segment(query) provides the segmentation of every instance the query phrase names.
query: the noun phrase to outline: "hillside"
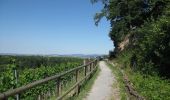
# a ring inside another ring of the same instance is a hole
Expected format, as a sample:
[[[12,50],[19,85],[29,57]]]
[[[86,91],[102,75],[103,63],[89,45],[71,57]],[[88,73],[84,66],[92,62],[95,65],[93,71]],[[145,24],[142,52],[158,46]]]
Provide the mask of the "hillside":
[[[106,17],[110,21],[111,29],[109,35],[114,44],[115,48],[113,51],[110,51],[110,58],[114,60],[117,65],[124,70],[126,75],[130,80],[134,86],[137,91],[147,99],[169,99],[170,95],[169,90],[170,92],[169,78],[170,80],[170,61],[169,63],[170,55],[170,1],[168,0],[102,0],[104,6],[100,13],[96,13],[95,20],[97,25],[101,18]],[[101,0],[91,0],[93,4],[94,3]],[[157,90],[161,89],[161,91]]]

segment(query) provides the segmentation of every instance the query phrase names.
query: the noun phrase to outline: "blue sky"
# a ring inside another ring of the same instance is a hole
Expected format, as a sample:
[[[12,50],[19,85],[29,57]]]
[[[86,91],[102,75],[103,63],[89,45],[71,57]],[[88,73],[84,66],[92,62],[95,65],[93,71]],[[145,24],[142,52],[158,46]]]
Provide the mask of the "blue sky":
[[[89,0],[0,0],[0,53],[8,53],[31,54],[88,54],[107,54],[109,50],[113,49],[112,41],[109,39],[108,35],[110,27],[109,22],[107,22],[105,18],[101,21],[98,27],[95,27],[93,18],[94,14],[99,11],[102,7],[101,3],[92,5]]]

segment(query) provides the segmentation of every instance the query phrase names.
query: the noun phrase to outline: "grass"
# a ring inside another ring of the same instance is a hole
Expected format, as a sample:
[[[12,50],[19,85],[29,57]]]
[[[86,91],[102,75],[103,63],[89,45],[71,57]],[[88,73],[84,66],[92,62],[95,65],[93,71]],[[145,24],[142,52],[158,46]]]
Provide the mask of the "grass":
[[[81,86],[81,89],[79,95],[73,97],[68,100],[81,100],[87,96],[93,85],[96,79],[99,74],[100,70],[98,67],[97,70],[92,77]]]
[[[129,74],[128,76],[130,80],[133,84],[136,90],[143,96],[148,100],[170,100],[170,82],[168,80],[162,79],[158,76],[156,75],[145,75],[139,72],[133,72],[133,74]]]
[[[63,99],[66,100],[81,100],[86,97],[88,93],[91,89],[100,71],[100,70],[98,67],[96,71],[89,80],[84,82],[81,87],[80,89],[80,93],[78,95],[72,96],[67,96]],[[69,89],[70,85],[71,87],[73,82],[72,81],[68,82],[71,83],[66,87],[68,88],[64,87],[66,88],[64,89]],[[52,100],[56,100],[56,96],[53,96],[49,99]],[[80,73],[80,79],[82,79],[84,75],[84,73]]]
[[[118,66],[113,66],[112,64],[108,63],[107,64],[112,71],[113,73],[116,77],[114,78],[116,78],[118,87],[119,87],[121,100],[127,100],[127,95],[125,85],[123,80],[123,76],[121,72],[120,68],[116,67]]]
[[[152,75],[146,74],[143,73],[139,70],[134,71],[130,66],[130,60],[132,53],[128,51],[120,55],[113,61],[117,63],[117,65],[115,66],[119,66],[117,68],[121,68],[128,77],[128,78],[132,84],[132,85],[137,92],[146,99],[149,100],[170,100],[170,80],[168,79],[164,79],[160,77],[160,76],[156,74]],[[136,67],[138,67],[137,65]]]

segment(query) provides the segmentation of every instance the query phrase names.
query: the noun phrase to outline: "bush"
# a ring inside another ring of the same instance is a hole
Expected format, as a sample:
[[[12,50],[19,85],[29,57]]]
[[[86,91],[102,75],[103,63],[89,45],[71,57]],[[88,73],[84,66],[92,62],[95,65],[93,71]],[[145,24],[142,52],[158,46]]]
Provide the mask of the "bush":
[[[134,74],[129,77],[132,79],[130,79],[134,86],[137,91],[143,96],[147,99],[150,100],[170,100],[170,85],[169,80],[165,80],[160,78],[159,76],[155,75],[154,76],[148,75],[144,75],[138,72],[134,73],[132,73]]]

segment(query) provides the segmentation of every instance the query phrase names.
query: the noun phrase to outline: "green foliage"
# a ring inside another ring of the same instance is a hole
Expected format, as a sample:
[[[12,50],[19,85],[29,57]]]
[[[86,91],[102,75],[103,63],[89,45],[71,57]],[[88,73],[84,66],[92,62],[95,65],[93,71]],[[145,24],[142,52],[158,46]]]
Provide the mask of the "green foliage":
[[[82,100],[82,98],[85,98],[87,96],[91,89],[93,85],[99,74],[101,70],[97,67],[97,69],[95,73],[93,75],[89,80],[84,82],[81,87],[80,89],[82,89],[79,91],[82,91],[78,94],[80,95],[76,95],[74,96],[69,98],[68,100]]]
[[[137,42],[135,46],[139,48],[135,48],[135,50],[134,50],[137,57],[138,63],[138,65],[143,72],[147,72],[149,73],[154,71],[152,70],[157,70],[161,75],[165,76],[170,77],[169,71],[170,71],[169,67],[170,65],[168,59],[170,59],[170,52],[169,54],[170,48],[169,44],[170,42],[170,37],[169,33],[170,23],[170,17],[166,17],[162,16],[158,21],[151,22],[153,23],[148,22],[144,24],[144,26],[138,29],[137,28],[136,34],[140,37]],[[148,67],[151,66],[150,68]],[[154,68],[151,68],[152,67]]]
[[[149,100],[169,100],[170,98],[170,92],[169,94],[170,89],[170,85],[169,81],[161,79],[160,77],[156,75],[152,76],[148,75],[147,76],[145,75],[140,74],[142,73],[137,72],[135,74],[134,72],[132,76],[131,77],[131,81],[133,84],[135,88],[138,92]]]
[[[104,16],[111,22],[111,30],[109,34],[110,38],[113,40],[115,47],[115,51],[111,53],[113,57],[114,56],[120,52],[120,47],[119,49],[120,44],[129,39],[130,41],[125,48],[125,52],[128,48],[131,52],[132,50],[132,55],[128,58],[132,66],[136,64],[135,66],[144,73],[147,74],[154,74],[155,72],[159,72],[159,74],[163,76],[170,77],[170,72],[169,74],[170,68],[169,69],[170,63],[169,61],[170,57],[170,34],[169,36],[170,28],[170,18],[169,16],[170,4],[168,0],[105,0],[104,5],[105,5],[101,12],[106,14],[100,15],[100,16],[96,15],[95,19],[101,19],[101,16]],[[101,0],[94,0],[95,2]]]
[[[170,88],[169,81],[167,81],[170,77],[170,61],[169,63],[170,55],[170,1],[168,0],[105,0],[109,1],[104,7],[105,14],[102,14],[110,21],[111,25],[111,29],[109,35],[113,41],[115,46],[115,51],[110,53],[112,56],[117,57],[119,63],[121,68],[124,68],[129,70],[133,69],[133,72],[126,72],[132,77],[131,80],[135,87],[137,91],[138,91],[144,96],[148,99],[153,100],[169,100],[170,94]],[[129,39],[129,42],[122,52],[119,48],[121,43],[125,43],[123,42]],[[101,19],[101,16],[94,17]],[[167,79],[162,79],[162,77],[165,78]],[[139,73],[135,72],[139,71]]]
[[[14,67],[13,63],[11,66],[10,63],[7,67],[5,72],[1,72],[0,75],[0,91],[2,92],[8,90],[6,89],[11,89],[15,87],[16,86],[15,81],[13,69]]]
[[[114,65],[114,67],[111,63],[107,63],[107,64],[112,71],[116,77],[115,77],[117,81],[117,84],[119,88],[120,92],[121,100],[127,100],[127,94],[124,82],[123,77],[123,75],[121,71],[119,66],[118,65]],[[114,85],[113,85],[114,87],[116,86]]]
[[[152,17],[155,19],[157,19],[161,14],[162,16],[163,11],[166,6],[169,0],[92,0],[93,2],[94,3],[98,1],[102,1],[102,2],[104,6],[100,13],[97,13],[95,17],[95,22],[97,23],[99,22],[101,18],[105,16],[111,23],[111,30],[110,35],[109,35],[114,42],[116,42],[115,44],[117,47],[117,44],[123,40],[125,36],[125,34],[128,34],[129,32],[130,31],[136,27],[139,27],[143,25],[144,23],[144,21],[149,21]]]
[[[4,70],[1,70],[0,77],[0,91],[1,93],[7,91],[7,90],[16,88],[30,83],[38,80],[43,79],[50,76],[55,75],[67,70],[71,69],[80,65],[81,63],[82,65],[82,59],[78,58],[64,57],[53,57],[52,60],[54,61],[53,63],[49,62],[45,62],[47,63],[51,63],[49,64],[45,66],[42,63],[41,66],[40,66],[32,68],[26,67],[21,68],[17,66],[16,62],[18,59],[16,60],[11,57],[11,58],[9,57],[8,59],[4,60],[4,62],[8,62],[7,60],[12,59],[12,64],[8,64],[6,63],[7,65]],[[48,92],[55,92],[56,85],[56,81],[51,81],[49,82],[45,83],[47,84],[40,85],[25,92],[21,94],[20,95],[21,99],[27,100],[34,99],[38,97],[38,95],[44,94]],[[73,78],[73,74],[69,74],[69,75],[63,77],[60,79],[64,81],[66,80],[70,80]],[[30,62],[29,60],[33,61],[35,59],[35,60],[40,58],[38,57],[33,57],[32,59],[26,58],[28,57],[23,57],[21,58],[27,59],[28,62]],[[19,81],[17,82],[16,83],[16,78],[14,74],[14,70],[17,70],[18,76],[17,80]],[[26,62],[23,59],[17,62],[23,63],[22,61]],[[46,57],[46,59],[50,59],[52,58],[48,57],[50,58]],[[20,57],[18,57],[19,58],[20,60]],[[17,58],[16,56],[15,58]],[[59,63],[56,63],[57,62]]]
[[[153,73],[152,75],[146,74],[145,74],[139,70],[140,71],[135,70],[135,68],[131,69],[130,64],[131,63],[130,60],[131,56],[133,56],[133,55],[132,51],[127,51],[120,54],[119,54],[118,58],[114,59],[116,65],[117,63],[118,68],[122,68],[121,70],[123,70],[126,74],[128,77],[134,88],[139,94],[143,96],[148,100],[169,100],[170,98],[170,92],[169,94],[170,88],[170,80],[165,79],[160,77],[157,73]],[[148,63],[144,63],[143,66],[144,67],[152,66],[150,64],[146,65]],[[116,71],[117,73],[118,71],[119,73],[120,69]],[[122,82],[123,82],[123,80],[119,80]],[[122,89],[125,87],[121,87]],[[119,78],[121,76],[120,74]]]
[[[81,59],[79,58],[74,58],[74,59],[71,57],[55,57],[39,56],[1,56],[0,54],[0,70],[1,68],[0,72],[2,69],[6,69],[4,68],[9,64],[13,64],[13,61],[11,60],[15,60],[15,65],[16,65],[18,70],[21,70],[25,68],[36,68],[42,66],[40,65],[47,66],[55,66],[56,64],[60,65],[61,63],[66,62],[69,60],[71,62],[81,62]]]

